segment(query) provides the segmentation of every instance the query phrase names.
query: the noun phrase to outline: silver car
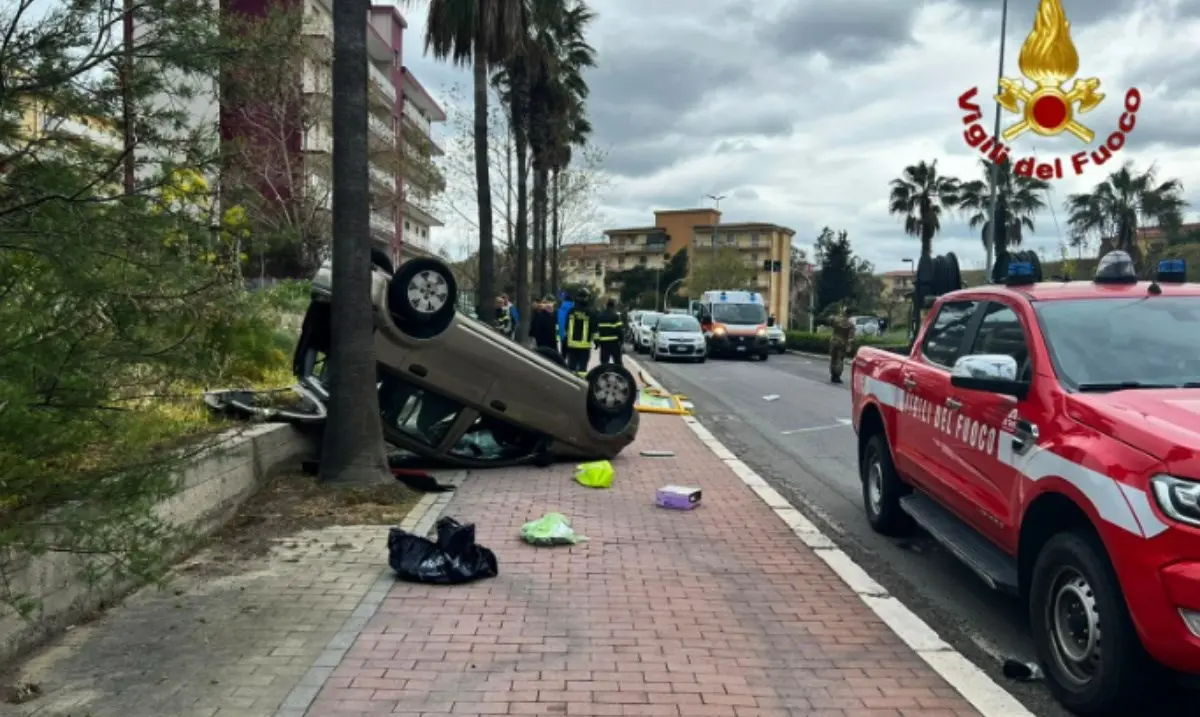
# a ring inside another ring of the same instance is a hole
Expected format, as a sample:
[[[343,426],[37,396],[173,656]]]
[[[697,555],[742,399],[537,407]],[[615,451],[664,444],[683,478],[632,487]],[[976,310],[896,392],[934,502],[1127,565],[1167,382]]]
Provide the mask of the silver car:
[[[706,361],[706,339],[697,318],[689,315],[668,314],[661,317],[652,331],[650,345],[650,357],[655,361],[680,359],[700,363]]]
[[[767,336],[770,347],[774,350],[781,354],[786,353],[786,333],[777,325],[770,325],[767,329]]]
[[[650,311],[646,311],[639,316],[634,331],[634,348],[637,353],[649,353],[651,347],[653,330],[662,315],[656,312]]]

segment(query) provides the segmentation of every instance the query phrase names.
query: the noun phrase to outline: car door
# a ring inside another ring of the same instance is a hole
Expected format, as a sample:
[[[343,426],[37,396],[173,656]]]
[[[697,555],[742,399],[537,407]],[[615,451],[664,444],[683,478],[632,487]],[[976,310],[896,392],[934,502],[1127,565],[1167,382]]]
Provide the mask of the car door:
[[[902,375],[904,397],[898,422],[900,437],[896,443],[908,452],[903,461],[904,470],[930,493],[944,502],[957,502],[956,495],[950,487],[954,481],[947,472],[951,463],[950,450],[945,438],[944,425],[950,418],[947,403],[951,398],[950,373],[954,363],[967,347],[968,335],[981,303],[978,299],[943,302],[925,332],[916,355],[905,364]]]
[[[956,488],[964,497],[964,502],[972,508],[963,516],[980,531],[998,544],[1015,549],[1014,538],[1018,523],[1012,498],[1018,477],[1010,464],[999,460],[1003,427],[1031,413],[1030,405],[1034,391],[1024,400],[993,393],[952,388],[952,406],[956,406],[951,436],[957,450],[949,467],[954,476]],[[1018,365],[1018,379],[1033,381],[1036,373],[1030,348],[1031,334],[1015,307],[1008,300],[992,299],[984,308],[970,347],[965,355],[999,354],[1012,357]]]

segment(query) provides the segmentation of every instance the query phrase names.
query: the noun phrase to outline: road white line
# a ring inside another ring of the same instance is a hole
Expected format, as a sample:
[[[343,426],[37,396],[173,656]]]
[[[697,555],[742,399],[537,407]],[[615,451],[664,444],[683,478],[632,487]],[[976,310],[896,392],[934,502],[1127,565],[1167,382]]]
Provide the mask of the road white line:
[[[979,711],[982,717],[1036,717],[983,671],[942,639],[937,632],[874,580],[846,554],[743,462],[739,460],[693,417],[683,417],[685,424],[750,488],[763,499],[802,541],[837,574],[874,613],[939,675]],[[643,368],[639,373],[650,386],[661,389],[661,384]]]
[[[833,429],[846,427],[852,425],[851,419],[838,419],[837,423],[828,425],[796,429],[781,432],[782,435],[790,435],[824,431]]]

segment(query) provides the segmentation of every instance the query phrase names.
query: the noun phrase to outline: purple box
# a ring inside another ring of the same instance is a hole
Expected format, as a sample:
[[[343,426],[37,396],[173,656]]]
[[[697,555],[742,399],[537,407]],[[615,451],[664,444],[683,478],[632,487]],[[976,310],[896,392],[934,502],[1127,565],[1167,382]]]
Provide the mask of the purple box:
[[[678,510],[691,510],[698,506],[701,500],[701,489],[697,487],[692,487],[669,485],[656,490],[656,505],[663,508]]]

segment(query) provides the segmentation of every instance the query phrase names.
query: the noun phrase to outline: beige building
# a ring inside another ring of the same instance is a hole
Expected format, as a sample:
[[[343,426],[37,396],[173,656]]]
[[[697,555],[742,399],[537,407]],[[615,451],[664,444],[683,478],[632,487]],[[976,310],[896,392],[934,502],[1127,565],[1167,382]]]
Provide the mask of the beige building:
[[[877,275],[879,279],[883,282],[883,291],[885,296],[890,297],[902,297],[912,290],[914,285],[914,272],[910,270],[896,270]]]
[[[606,267],[607,272],[618,272],[641,266],[651,269],[661,269],[672,255],[685,248],[689,250],[689,261],[705,253],[731,247],[737,249],[748,265],[756,267],[757,277],[754,286],[729,288],[747,288],[759,291],[766,295],[768,310],[785,326],[790,312],[791,240],[795,233],[792,229],[768,223],[721,223],[721,213],[714,208],[656,211],[654,226],[606,230],[609,252]]]
[[[561,283],[565,285],[586,285],[599,295],[605,294],[606,285],[605,283],[613,250],[607,242],[596,242],[565,245],[562,249],[564,256],[561,272]]]

